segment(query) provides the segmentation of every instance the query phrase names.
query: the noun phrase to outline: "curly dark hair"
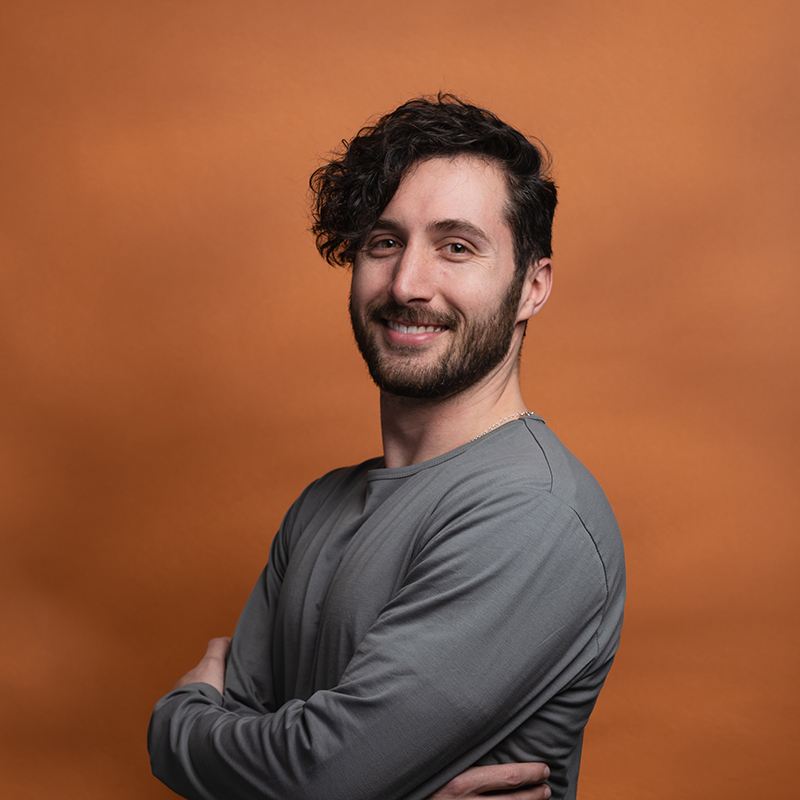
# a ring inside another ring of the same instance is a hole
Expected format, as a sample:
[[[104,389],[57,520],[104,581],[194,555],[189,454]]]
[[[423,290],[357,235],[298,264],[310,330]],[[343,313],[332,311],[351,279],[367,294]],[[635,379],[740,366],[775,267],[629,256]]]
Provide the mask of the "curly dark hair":
[[[513,235],[517,275],[524,275],[532,260],[551,256],[552,223],[557,201],[556,185],[549,176],[551,157],[541,142],[534,143],[489,111],[469,104],[450,94],[440,94],[436,97],[422,97],[410,100],[382,118],[373,126],[364,127],[350,142],[343,141],[343,151],[313,173],[310,184],[314,196],[312,229],[319,252],[329,263],[342,266],[351,265],[369,233],[397,190],[402,179],[416,162],[432,158],[474,154],[497,164],[505,173],[510,200],[505,216]]]

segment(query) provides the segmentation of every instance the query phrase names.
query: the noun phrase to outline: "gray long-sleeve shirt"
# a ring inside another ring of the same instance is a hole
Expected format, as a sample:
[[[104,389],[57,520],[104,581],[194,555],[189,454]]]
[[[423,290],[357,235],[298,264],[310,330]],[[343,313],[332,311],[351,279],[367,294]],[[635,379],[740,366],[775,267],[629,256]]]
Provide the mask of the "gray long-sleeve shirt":
[[[619,642],[624,596],[624,558],[618,526],[600,486],[537,417],[516,421],[442,456],[405,468],[385,469],[378,460],[330,473],[309,486],[288,512],[273,543],[268,563],[242,614],[231,645],[224,699],[209,684],[191,684],[165,695],[153,711],[148,742],[154,774],[188,799],[242,800],[269,799],[382,800],[423,798],[470,765],[535,760],[549,764],[554,798],[575,798],[583,731]]]

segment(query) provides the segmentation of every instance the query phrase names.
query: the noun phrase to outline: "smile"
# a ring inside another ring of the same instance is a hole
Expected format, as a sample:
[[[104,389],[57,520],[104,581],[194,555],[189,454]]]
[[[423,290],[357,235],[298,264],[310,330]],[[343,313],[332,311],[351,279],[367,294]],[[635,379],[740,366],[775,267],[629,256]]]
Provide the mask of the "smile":
[[[385,320],[386,326],[392,330],[396,331],[403,334],[417,334],[439,332],[446,330],[447,326],[429,325],[406,325],[402,323],[391,320]]]

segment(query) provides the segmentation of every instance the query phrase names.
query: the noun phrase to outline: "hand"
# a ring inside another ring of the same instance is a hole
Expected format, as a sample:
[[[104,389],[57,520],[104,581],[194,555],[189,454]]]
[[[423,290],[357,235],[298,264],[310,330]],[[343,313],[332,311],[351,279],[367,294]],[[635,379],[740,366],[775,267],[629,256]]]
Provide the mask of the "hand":
[[[550,771],[545,764],[533,762],[473,767],[464,771],[428,798],[428,800],[470,800],[486,796],[487,791],[497,797],[512,800],[547,800],[551,795],[551,789],[543,782],[549,777]]]
[[[200,682],[209,684],[218,690],[221,695],[224,690],[225,668],[225,660],[231,641],[231,637],[221,637],[210,640],[205,654],[197,666],[184,675],[173,687],[173,691],[189,683]]]

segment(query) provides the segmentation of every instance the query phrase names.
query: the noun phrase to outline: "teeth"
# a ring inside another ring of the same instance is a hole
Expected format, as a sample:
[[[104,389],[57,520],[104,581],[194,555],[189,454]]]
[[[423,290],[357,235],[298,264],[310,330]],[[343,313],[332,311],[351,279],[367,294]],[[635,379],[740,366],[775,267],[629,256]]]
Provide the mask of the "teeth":
[[[430,326],[420,326],[412,325],[408,326],[391,321],[387,321],[388,327],[396,331],[403,333],[417,334],[431,332],[439,332],[445,330],[446,327],[429,325]]]

